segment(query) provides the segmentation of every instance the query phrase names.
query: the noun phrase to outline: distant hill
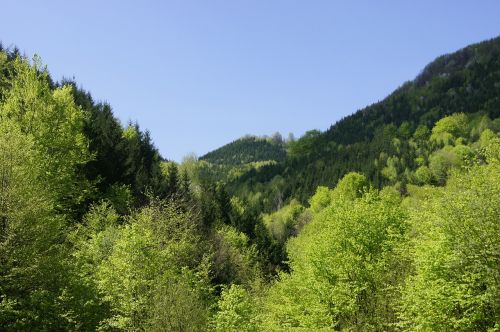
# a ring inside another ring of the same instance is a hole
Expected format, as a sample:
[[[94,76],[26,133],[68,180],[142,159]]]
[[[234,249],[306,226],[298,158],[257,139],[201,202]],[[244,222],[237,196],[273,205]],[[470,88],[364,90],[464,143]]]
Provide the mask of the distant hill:
[[[263,161],[272,161],[281,162],[286,159],[286,153],[283,140],[279,134],[276,134],[270,137],[245,136],[221,147],[199,158],[200,160],[204,160],[213,164],[222,165],[236,166]]]
[[[430,130],[436,121],[450,114],[461,112],[468,114],[478,112],[494,119],[500,117],[500,37],[471,45],[451,54],[441,56],[425,67],[421,73],[413,80],[405,83],[385,99],[358,111],[334,124],[325,132],[311,131],[295,142],[290,143],[288,147],[289,154],[284,161],[249,171],[228,184],[228,189],[234,194],[249,197],[259,195],[259,201],[273,202],[294,197],[304,202],[313,194],[318,185],[333,187],[343,175],[351,171],[363,172],[375,187],[381,187],[391,182],[382,173],[382,169],[387,166],[387,156],[395,155],[407,147],[408,139],[414,135],[417,128]],[[411,156],[405,156],[399,162],[409,173],[418,166]],[[394,146],[394,139],[400,140],[404,146]],[[263,207],[267,211],[276,207],[271,206]],[[223,162],[224,158],[213,158]],[[278,195],[279,199],[272,197]]]

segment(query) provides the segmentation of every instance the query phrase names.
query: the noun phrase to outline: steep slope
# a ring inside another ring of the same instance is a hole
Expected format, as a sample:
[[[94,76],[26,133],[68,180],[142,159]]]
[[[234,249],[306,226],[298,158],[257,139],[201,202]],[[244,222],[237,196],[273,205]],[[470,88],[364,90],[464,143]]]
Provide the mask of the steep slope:
[[[500,36],[493,39],[469,46],[452,54],[441,56],[427,66],[413,81],[407,82],[382,101],[369,106],[337,122],[324,132],[311,131],[295,142],[289,144],[289,156],[284,162],[256,169],[252,169],[228,184],[228,191],[251,200],[258,194],[261,202],[263,195],[269,203],[294,197],[304,202],[311,196],[318,185],[334,186],[343,175],[350,171],[364,172],[372,185],[378,187],[398,181],[405,182],[407,178],[390,179],[381,173],[388,165],[389,157],[411,149],[408,145],[408,139],[420,134],[428,133],[436,121],[443,117],[457,112],[470,113],[478,112],[493,119],[500,115]],[[418,166],[410,152],[398,160],[398,167],[409,172]],[[271,204],[259,208],[268,211],[277,208]],[[396,139],[399,143],[394,145]]]

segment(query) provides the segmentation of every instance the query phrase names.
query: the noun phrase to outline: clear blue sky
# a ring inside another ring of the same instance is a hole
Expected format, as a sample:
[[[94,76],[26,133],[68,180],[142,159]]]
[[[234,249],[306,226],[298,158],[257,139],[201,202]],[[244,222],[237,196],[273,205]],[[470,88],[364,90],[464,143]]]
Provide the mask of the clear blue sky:
[[[66,77],[73,77],[98,100],[109,102],[122,123],[132,120],[150,130],[155,143],[165,157],[176,160],[191,152],[201,155],[245,134],[270,134],[279,130],[284,136],[291,132],[298,136],[311,129],[325,130],[338,119],[383,98],[405,81],[414,78],[425,65],[437,56],[500,34],[500,1],[400,1],[308,1],[241,0],[118,1],[5,1],[1,4],[0,39],[5,46],[16,45],[28,55],[39,54],[56,80]]]

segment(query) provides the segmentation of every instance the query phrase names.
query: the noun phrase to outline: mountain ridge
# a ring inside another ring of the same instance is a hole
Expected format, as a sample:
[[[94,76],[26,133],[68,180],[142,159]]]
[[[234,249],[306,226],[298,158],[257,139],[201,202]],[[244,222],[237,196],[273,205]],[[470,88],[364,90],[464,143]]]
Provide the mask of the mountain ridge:
[[[386,161],[382,161],[383,166],[375,165],[381,154],[395,155],[395,149],[389,141],[404,132],[409,138],[420,125],[429,129],[441,118],[456,113],[463,113],[467,114],[479,112],[493,119],[500,116],[500,36],[467,46],[455,52],[439,56],[427,65],[422,70],[413,80],[405,82],[382,100],[362,108],[334,123],[325,131],[310,130],[298,140],[287,143],[287,158],[281,162],[250,170],[228,183],[229,193],[240,194],[248,190],[257,192],[257,188],[268,187],[267,192],[277,191],[270,188],[272,181],[283,183],[278,190],[279,194],[287,199],[296,198],[305,203],[313,193],[316,187],[320,185],[331,187],[348,171],[358,171],[366,175],[373,186],[381,187],[390,183],[381,173]],[[417,166],[413,160],[405,160],[406,166],[410,171]]]

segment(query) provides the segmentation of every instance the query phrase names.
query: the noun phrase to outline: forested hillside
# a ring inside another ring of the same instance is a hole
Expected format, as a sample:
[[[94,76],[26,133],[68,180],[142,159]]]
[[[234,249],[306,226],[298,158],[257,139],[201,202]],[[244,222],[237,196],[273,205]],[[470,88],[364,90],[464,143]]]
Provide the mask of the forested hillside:
[[[27,59],[16,50],[0,49],[0,331],[236,331],[497,331],[500,323],[500,37],[441,57],[426,67],[416,79],[405,84],[387,98],[340,121],[325,132],[310,131],[298,140],[283,140],[280,135],[242,138],[198,159],[190,155],[180,165],[161,156],[148,134],[135,123],[124,125],[116,119],[109,104],[97,102],[74,81],[54,82],[39,58]]]
[[[246,136],[234,141],[199,158],[200,159],[214,164],[237,165],[267,161],[274,161],[279,162],[284,161],[286,154],[284,147],[284,141],[280,134],[277,133],[271,137],[266,137]]]
[[[324,132],[314,130],[310,131],[297,141],[288,145],[288,157],[285,162],[253,170],[234,180],[228,186],[230,192],[252,201],[254,196],[265,197],[270,203],[295,198],[304,204],[319,185],[332,187],[349,171],[358,171],[366,175],[371,184],[378,188],[397,183],[403,185],[414,182],[413,172],[423,163],[427,165],[429,161],[423,155],[424,161],[417,158],[419,153],[409,142],[427,138],[434,124],[445,116],[457,113],[469,114],[474,113],[484,116],[493,119],[500,117],[500,37],[469,46],[452,54],[441,56],[427,66],[417,78],[404,84],[384,100],[369,106],[337,122]],[[272,211],[278,207],[274,203],[258,207],[267,211]],[[256,201],[263,202],[259,197]]]

